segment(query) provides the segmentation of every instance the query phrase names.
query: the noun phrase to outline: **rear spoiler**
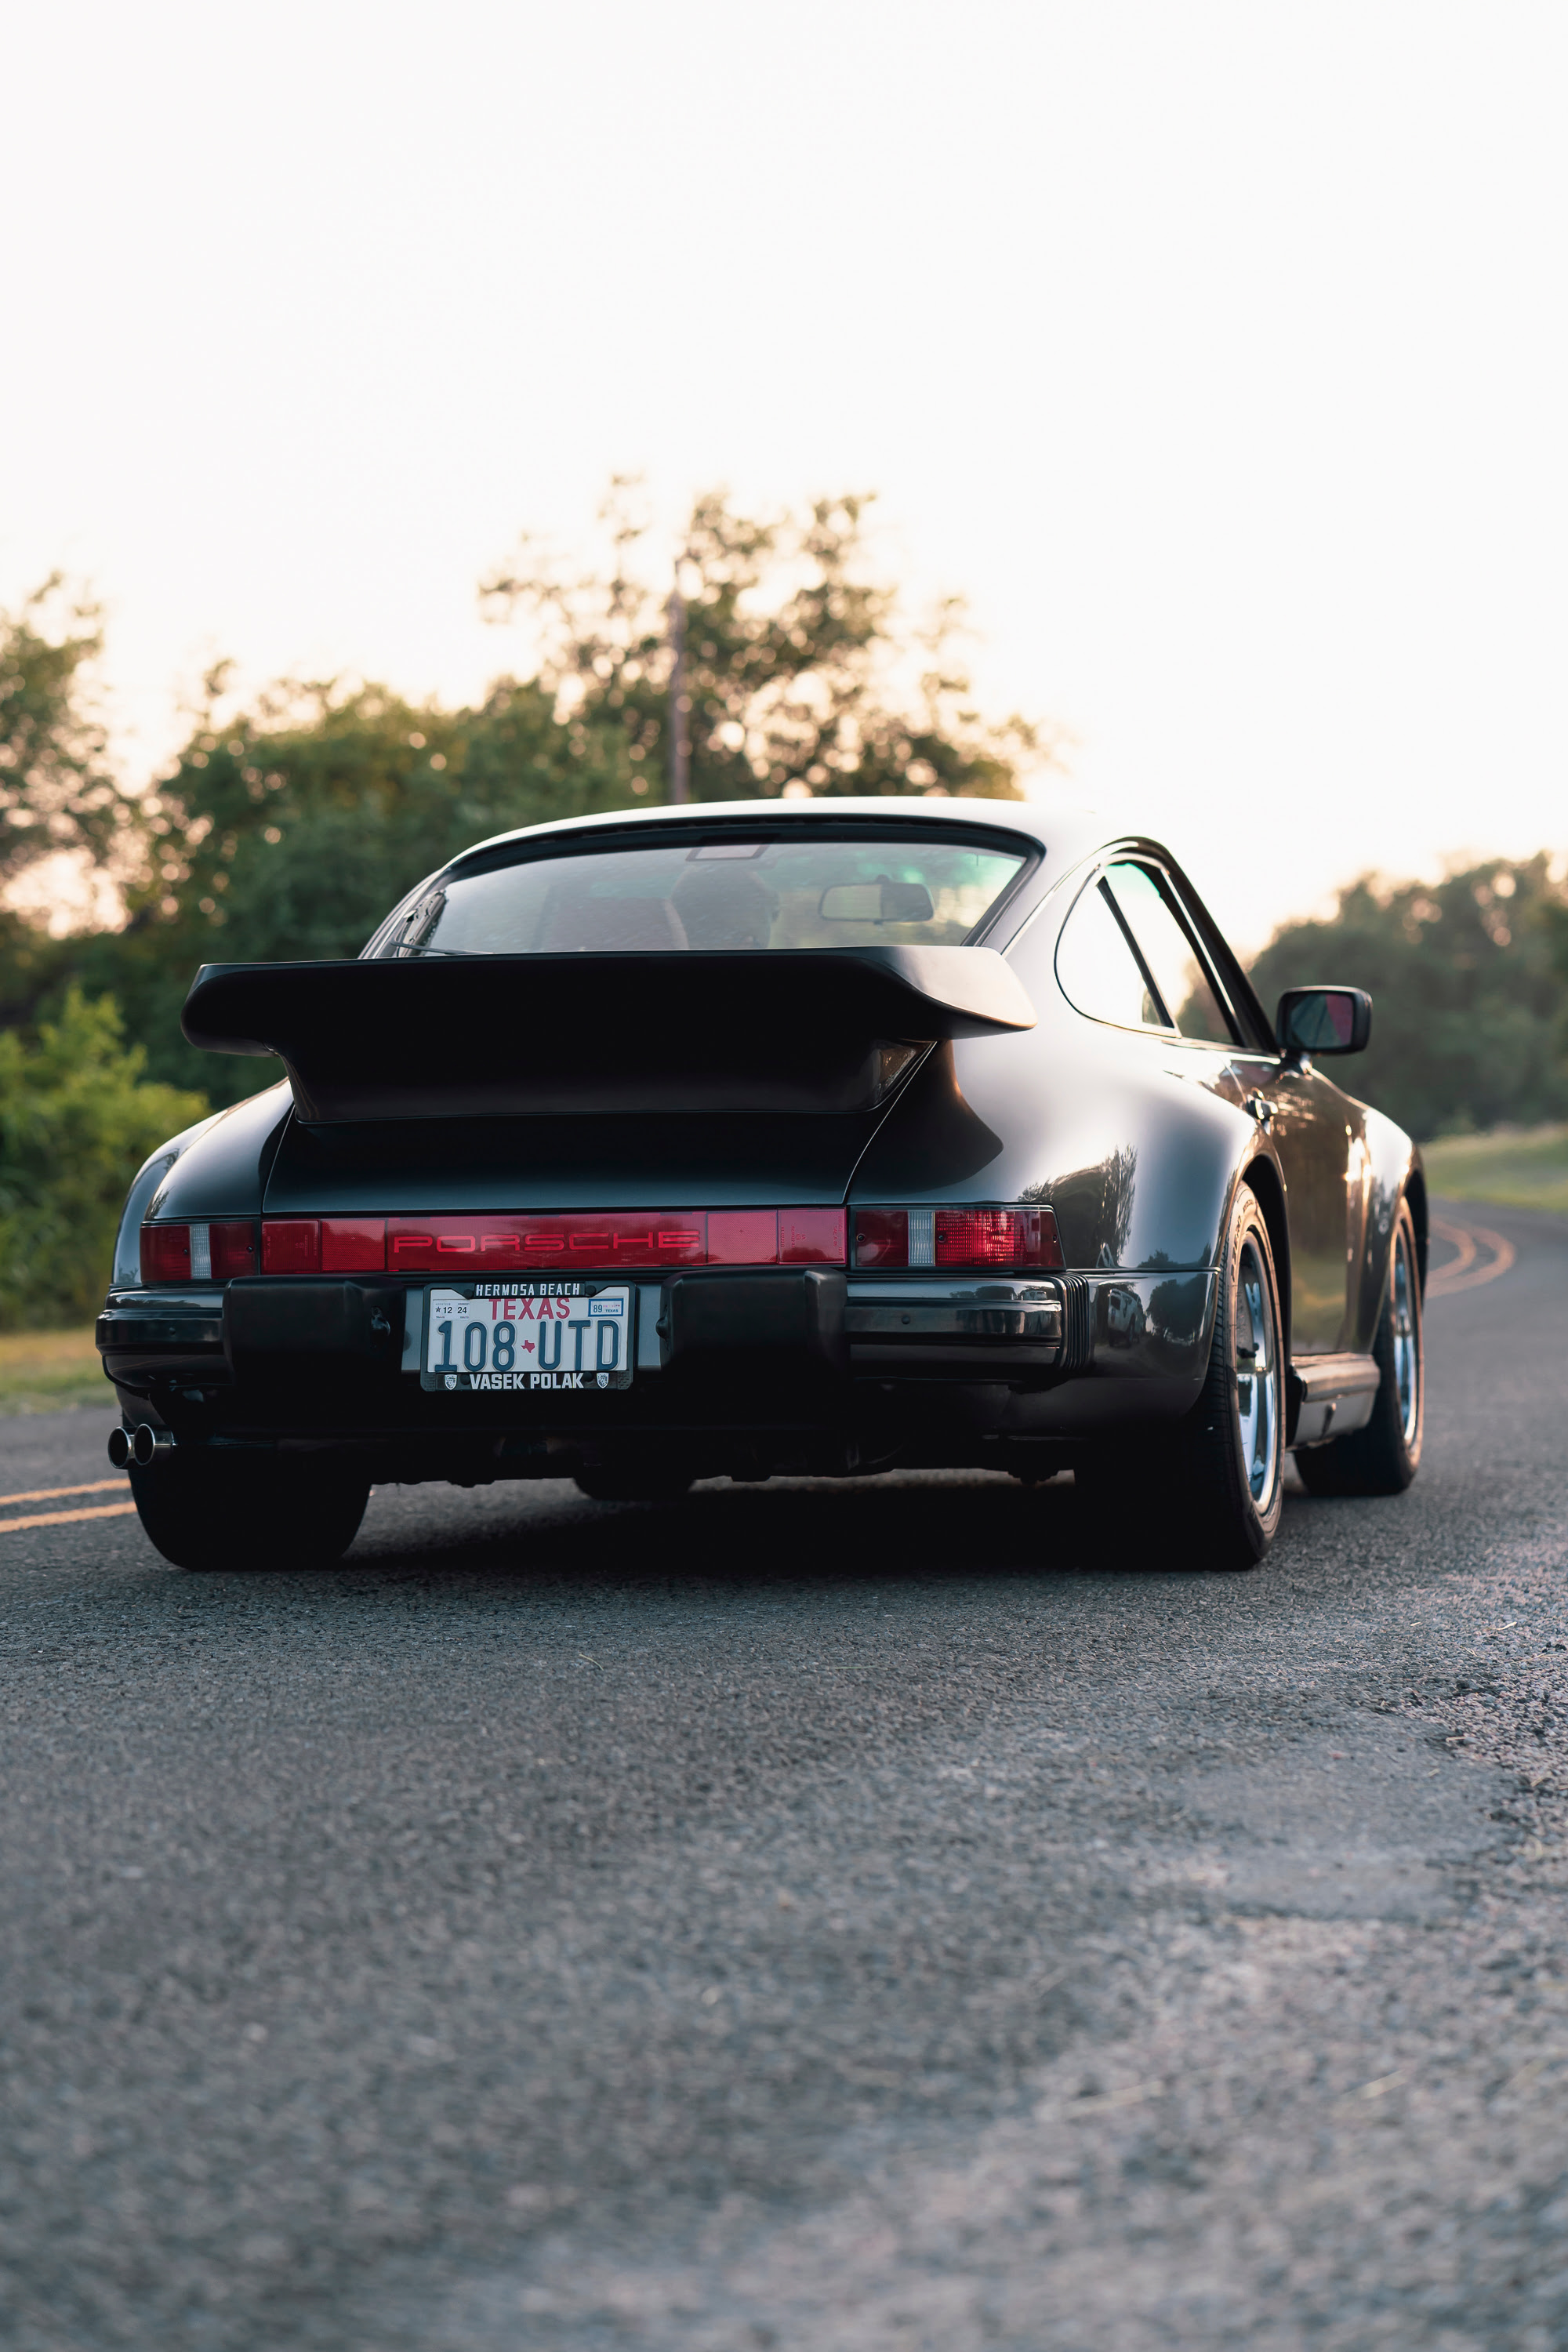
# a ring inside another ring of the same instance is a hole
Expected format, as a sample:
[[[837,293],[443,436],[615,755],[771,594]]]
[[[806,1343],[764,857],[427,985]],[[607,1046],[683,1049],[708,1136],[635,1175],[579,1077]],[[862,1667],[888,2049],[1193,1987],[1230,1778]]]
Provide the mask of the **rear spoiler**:
[[[843,950],[558,954],[202,965],[186,998],[181,1025],[192,1045],[224,1053],[279,1055],[288,1069],[299,1118],[312,1126],[389,1119],[633,1112],[773,1111],[837,1113],[874,1108],[929,1044],[1030,1029],[1036,1012],[1013,968],[990,948],[889,946]]]

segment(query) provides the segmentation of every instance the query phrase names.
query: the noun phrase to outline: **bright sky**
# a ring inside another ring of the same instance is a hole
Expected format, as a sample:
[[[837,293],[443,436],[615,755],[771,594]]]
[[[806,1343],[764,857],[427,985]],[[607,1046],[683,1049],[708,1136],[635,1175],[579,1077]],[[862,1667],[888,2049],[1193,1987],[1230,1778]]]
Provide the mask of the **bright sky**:
[[[527,651],[478,621],[473,583],[528,527],[581,544],[611,470],[642,470],[668,522],[706,485],[763,506],[849,487],[879,491],[884,562],[918,600],[947,588],[971,597],[984,698],[1066,722],[1084,792],[1171,839],[1244,947],[1361,866],[1430,871],[1449,853],[1568,848],[1568,16],[1556,0],[795,0],[786,8],[705,0],[580,7],[484,0],[55,4],[10,15],[1,41],[5,364],[0,369],[0,602],[64,563],[104,595],[128,772],[143,774],[174,740],[178,696],[222,653],[249,679],[348,669],[460,698]]]

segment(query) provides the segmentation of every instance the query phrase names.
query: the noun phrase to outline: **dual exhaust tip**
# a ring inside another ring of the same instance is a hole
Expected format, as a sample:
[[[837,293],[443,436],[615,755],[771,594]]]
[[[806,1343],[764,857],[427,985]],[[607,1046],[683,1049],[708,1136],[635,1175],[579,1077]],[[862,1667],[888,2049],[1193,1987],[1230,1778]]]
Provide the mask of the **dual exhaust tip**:
[[[108,1442],[108,1454],[111,1465],[118,1469],[132,1464],[143,1467],[174,1451],[174,1438],[168,1430],[144,1422],[132,1432],[120,1425],[110,1432]]]

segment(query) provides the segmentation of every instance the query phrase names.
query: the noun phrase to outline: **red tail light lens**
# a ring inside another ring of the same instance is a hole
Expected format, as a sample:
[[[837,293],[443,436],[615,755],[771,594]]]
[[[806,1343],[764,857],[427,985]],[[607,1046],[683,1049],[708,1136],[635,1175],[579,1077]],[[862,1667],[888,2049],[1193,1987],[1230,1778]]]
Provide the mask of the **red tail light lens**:
[[[714,1211],[708,1215],[707,1262],[710,1265],[759,1265],[777,1263],[779,1252],[778,1216],[776,1211]]]
[[[783,1263],[843,1265],[846,1260],[847,1213],[841,1209],[807,1209],[779,1212],[779,1257]]]
[[[262,1226],[262,1270],[268,1274],[305,1274],[384,1270],[386,1262],[385,1219],[267,1219]]]
[[[384,1270],[386,1261],[386,1219],[322,1219],[321,1225],[321,1268],[323,1273]]]
[[[519,1271],[549,1274],[663,1269],[690,1265],[845,1265],[847,1216],[841,1208],[766,1209],[546,1213],[418,1218],[268,1218],[262,1223],[260,1270],[267,1274],[327,1274],[378,1271],[478,1276]],[[255,1272],[254,1227],[212,1225],[212,1274],[224,1277]]]
[[[854,1264],[858,1267],[903,1268],[909,1265],[909,1213],[902,1210],[863,1210],[856,1212]]]
[[[191,1276],[190,1228],[184,1223],[152,1223],[141,1227],[140,1259],[142,1281],[152,1284],[190,1280]]]
[[[251,1221],[212,1223],[209,1228],[211,1271],[214,1278],[226,1279],[252,1275],[258,1271],[256,1229]]]
[[[266,1219],[261,1225],[260,1271],[276,1275],[383,1271],[479,1274],[523,1268],[543,1271],[658,1269],[684,1265],[841,1265],[846,1262],[847,1216],[842,1209],[673,1211],[462,1219],[305,1218]],[[853,1264],[858,1268],[1059,1268],[1065,1264],[1051,1209],[965,1207],[855,1211]],[[192,1228],[186,1223],[157,1223],[141,1228],[141,1277],[149,1284],[187,1281],[193,1278]],[[208,1237],[212,1277],[229,1280],[257,1272],[255,1225],[237,1219],[195,1229]]]
[[[1061,1268],[1064,1263],[1054,1216],[1050,1208],[961,1208],[863,1209],[854,1212],[854,1265],[858,1268],[963,1267]]]
[[[1062,1267],[1063,1262],[1053,1213],[1047,1209],[1019,1209],[937,1210],[935,1216],[935,1262],[939,1266]]]
[[[268,1274],[316,1274],[321,1270],[321,1222],[312,1219],[265,1220],[262,1228],[262,1272]]]

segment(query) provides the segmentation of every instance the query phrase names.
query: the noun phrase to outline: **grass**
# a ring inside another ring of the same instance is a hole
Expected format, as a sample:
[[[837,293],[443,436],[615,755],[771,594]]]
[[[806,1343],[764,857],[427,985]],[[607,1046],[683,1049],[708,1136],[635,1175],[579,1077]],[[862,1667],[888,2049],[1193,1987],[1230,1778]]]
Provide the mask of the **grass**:
[[[114,1393],[104,1380],[90,1326],[78,1330],[0,1333],[0,1413],[28,1413],[53,1411],[81,1404],[110,1404]]]
[[[1422,1147],[1431,1191],[1456,1199],[1568,1213],[1568,1124],[1524,1129],[1500,1129],[1487,1133],[1443,1139]]]

